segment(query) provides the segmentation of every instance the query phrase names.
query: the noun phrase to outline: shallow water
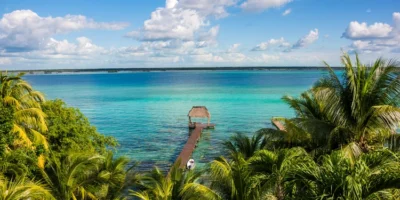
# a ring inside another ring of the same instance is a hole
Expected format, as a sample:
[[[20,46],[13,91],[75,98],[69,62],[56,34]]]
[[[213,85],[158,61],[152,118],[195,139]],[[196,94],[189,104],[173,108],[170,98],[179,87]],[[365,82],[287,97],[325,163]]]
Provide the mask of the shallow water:
[[[295,115],[280,99],[284,94],[298,95],[307,89],[326,72],[318,71],[185,71],[177,72],[146,72],[102,74],[68,74],[46,75],[27,75],[26,79],[37,89],[45,93],[48,99],[62,98],[69,106],[78,107],[98,129],[102,134],[115,136],[120,144],[117,153],[141,162],[141,169],[149,169],[154,163],[165,170],[176,158],[188,137],[187,114],[193,105],[206,105],[211,114],[211,122],[216,124],[215,130],[204,130],[203,135],[193,156],[198,163],[205,163],[222,154],[223,150],[221,143],[227,139],[235,132],[242,132],[250,135],[258,129],[271,126],[270,119],[274,116],[282,116],[289,117]]]

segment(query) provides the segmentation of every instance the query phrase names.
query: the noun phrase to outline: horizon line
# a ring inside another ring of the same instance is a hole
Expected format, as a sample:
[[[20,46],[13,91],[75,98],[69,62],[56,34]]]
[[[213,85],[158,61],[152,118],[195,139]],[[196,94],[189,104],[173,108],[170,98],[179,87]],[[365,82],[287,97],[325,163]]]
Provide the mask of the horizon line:
[[[244,66],[236,67],[224,66],[222,67],[160,67],[142,68],[144,67],[138,68],[82,68],[78,68],[74,69],[70,68],[58,69],[32,69],[10,70],[0,70],[0,71],[17,72],[26,72],[30,73],[35,72],[48,72],[46,73],[57,72],[61,73],[64,72],[122,72],[126,72],[133,71],[131,72],[144,71],[144,72],[151,71],[185,71],[208,70],[222,71],[237,70],[323,70],[328,68],[325,66]],[[332,69],[337,70],[342,69],[345,67],[333,66]]]

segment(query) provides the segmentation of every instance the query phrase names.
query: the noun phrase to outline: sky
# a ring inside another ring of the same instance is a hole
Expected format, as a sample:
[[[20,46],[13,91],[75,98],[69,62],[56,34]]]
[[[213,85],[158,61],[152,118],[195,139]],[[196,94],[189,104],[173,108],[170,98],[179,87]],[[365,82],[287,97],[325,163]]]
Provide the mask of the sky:
[[[112,0],[83,1],[79,0],[58,1],[42,0],[0,0],[0,70],[45,69],[98,68],[186,67],[241,66],[321,66],[324,60],[332,66],[340,66],[340,57],[343,53],[358,54],[366,64],[380,57],[391,59],[400,59],[400,0],[209,0]]]

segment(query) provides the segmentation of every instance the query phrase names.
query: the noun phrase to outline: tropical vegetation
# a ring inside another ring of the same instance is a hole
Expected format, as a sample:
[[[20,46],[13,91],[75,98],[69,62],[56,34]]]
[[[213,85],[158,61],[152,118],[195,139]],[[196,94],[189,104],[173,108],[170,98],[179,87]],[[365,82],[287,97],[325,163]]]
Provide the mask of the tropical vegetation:
[[[155,167],[147,172],[140,173],[136,171],[136,164],[124,157],[116,157],[112,151],[118,144],[115,139],[98,133],[95,127],[91,126],[87,118],[77,109],[68,107],[62,100],[54,100],[46,101],[41,93],[33,89],[23,78],[23,74],[14,75],[6,73],[0,74],[0,199],[14,200],[55,199],[71,200],[84,199],[114,200],[131,199],[154,200],[192,200],[203,199],[214,200],[293,199],[400,199],[400,138],[397,129],[400,122],[400,70],[397,62],[378,59],[370,65],[362,64],[357,55],[354,63],[346,53],[342,58],[344,69],[336,72],[326,63],[327,73],[308,90],[296,97],[286,96],[282,98],[297,114],[292,118],[276,118],[272,119],[277,128],[264,128],[251,135],[237,133],[224,143],[224,153],[200,170],[187,170],[179,168],[180,162],[175,163],[167,173]]]

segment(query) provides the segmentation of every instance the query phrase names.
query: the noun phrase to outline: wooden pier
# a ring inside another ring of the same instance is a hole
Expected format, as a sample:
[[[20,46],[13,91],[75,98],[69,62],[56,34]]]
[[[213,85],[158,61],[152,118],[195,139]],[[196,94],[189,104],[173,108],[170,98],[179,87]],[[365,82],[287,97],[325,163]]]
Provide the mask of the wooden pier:
[[[175,162],[178,162],[180,159],[180,168],[186,168],[186,165],[189,160],[191,157],[193,152],[196,147],[197,143],[201,136],[203,129],[208,128],[214,128],[215,124],[209,124],[195,123],[195,126],[190,135],[186,143],[180,153]]]

